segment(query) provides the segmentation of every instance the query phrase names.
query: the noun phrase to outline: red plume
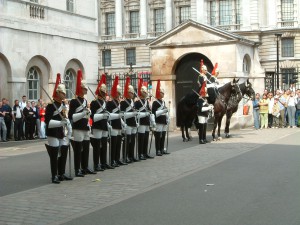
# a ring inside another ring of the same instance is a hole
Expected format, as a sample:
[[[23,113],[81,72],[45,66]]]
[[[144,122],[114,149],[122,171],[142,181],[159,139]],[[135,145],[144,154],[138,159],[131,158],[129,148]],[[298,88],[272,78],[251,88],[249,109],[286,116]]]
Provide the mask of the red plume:
[[[104,74],[102,74],[101,79],[98,84],[97,88],[95,92],[96,95],[99,95],[100,91],[99,90],[102,84],[105,84],[106,86],[106,75]]]
[[[82,76],[82,71],[79,69],[77,73],[77,78],[76,89],[76,93],[74,93],[78,96],[81,96],[82,94],[81,86]]]
[[[204,59],[201,59],[200,64],[200,73],[202,73],[202,66],[204,65],[203,60]]]
[[[206,95],[206,81],[204,82],[203,83],[199,93],[201,97],[205,97]]]
[[[218,63],[216,63],[213,69],[211,74],[214,75],[215,75],[217,67],[218,67]]]
[[[123,96],[126,98],[129,98],[128,93],[128,91],[130,83],[130,77],[128,76],[127,75],[125,84],[124,88],[124,92]]]
[[[111,95],[113,98],[117,97],[118,93],[117,92],[117,88],[119,80],[119,76],[116,76],[114,80],[114,81],[111,91]]]
[[[52,94],[53,99],[57,98],[57,94],[56,90],[58,86],[61,82],[61,77],[60,73],[57,73],[56,82],[53,92],[53,96]]]
[[[143,79],[140,77],[138,81],[138,96],[141,96],[141,90],[143,83]]]
[[[160,80],[157,81],[156,92],[156,96],[155,96],[157,99],[160,98]]]

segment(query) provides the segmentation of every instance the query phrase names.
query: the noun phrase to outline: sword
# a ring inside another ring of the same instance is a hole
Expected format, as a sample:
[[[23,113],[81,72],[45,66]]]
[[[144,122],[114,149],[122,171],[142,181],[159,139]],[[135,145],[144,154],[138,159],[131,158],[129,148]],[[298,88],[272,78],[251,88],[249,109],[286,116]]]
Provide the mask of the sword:
[[[200,76],[204,77],[198,70],[193,67],[192,68],[193,70],[197,72]],[[212,82],[211,81],[207,79],[207,80],[211,85]],[[208,71],[207,72],[208,74],[212,76]]]
[[[168,147],[169,133],[169,126],[170,120],[167,127],[167,137],[166,148],[166,152],[168,152]],[[169,103],[169,110],[170,108],[171,101],[167,102]],[[169,111],[168,113],[168,119],[169,117]]]

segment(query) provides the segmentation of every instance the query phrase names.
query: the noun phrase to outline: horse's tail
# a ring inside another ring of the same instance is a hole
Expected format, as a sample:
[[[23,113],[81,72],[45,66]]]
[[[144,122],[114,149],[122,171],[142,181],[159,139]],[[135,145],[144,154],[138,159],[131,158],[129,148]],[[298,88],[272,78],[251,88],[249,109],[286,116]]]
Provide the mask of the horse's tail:
[[[182,103],[180,100],[177,105],[176,114],[176,125],[177,127],[181,127],[183,121],[182,112]]]

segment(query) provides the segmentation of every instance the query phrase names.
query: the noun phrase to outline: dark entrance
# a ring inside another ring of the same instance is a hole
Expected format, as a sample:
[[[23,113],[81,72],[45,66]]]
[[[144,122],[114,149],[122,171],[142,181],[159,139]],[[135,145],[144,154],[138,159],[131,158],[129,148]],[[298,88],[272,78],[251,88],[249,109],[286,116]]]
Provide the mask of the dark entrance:
[[[176,106],[180,99],[188,93],[192,92],[192,89],[197,90],[198,88],[197,79],[198,81],[198,74],[197,72],[193,70],[193,67],[199,71],[200,71],[200,65],[201,59],[203,59],[203,63],[207,66],[208,71],[211,72],[213,68],[213,65],[209,59],[205,56],[199,53],[192,53],[183,57],[178,63],[175,70],[176,80],[175,90],[176,104]]]

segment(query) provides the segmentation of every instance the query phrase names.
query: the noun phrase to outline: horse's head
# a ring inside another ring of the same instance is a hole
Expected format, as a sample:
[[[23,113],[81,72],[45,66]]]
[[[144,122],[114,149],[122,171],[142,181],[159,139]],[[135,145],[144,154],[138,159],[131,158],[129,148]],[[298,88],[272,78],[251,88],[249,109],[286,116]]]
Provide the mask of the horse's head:
[[[239,81],[239,79],[236,80],[235,77],[231,83],[231,96],[236,96],[241,98],[242,96],[241,90],[238,83]]]
[[[255,92],[253,88],[252,89],[252,85],[249,80],[248,78],[247,81],[245,83],[245,89],[246,87],[245,94],[252,100],[254,100],[255,96]]]

